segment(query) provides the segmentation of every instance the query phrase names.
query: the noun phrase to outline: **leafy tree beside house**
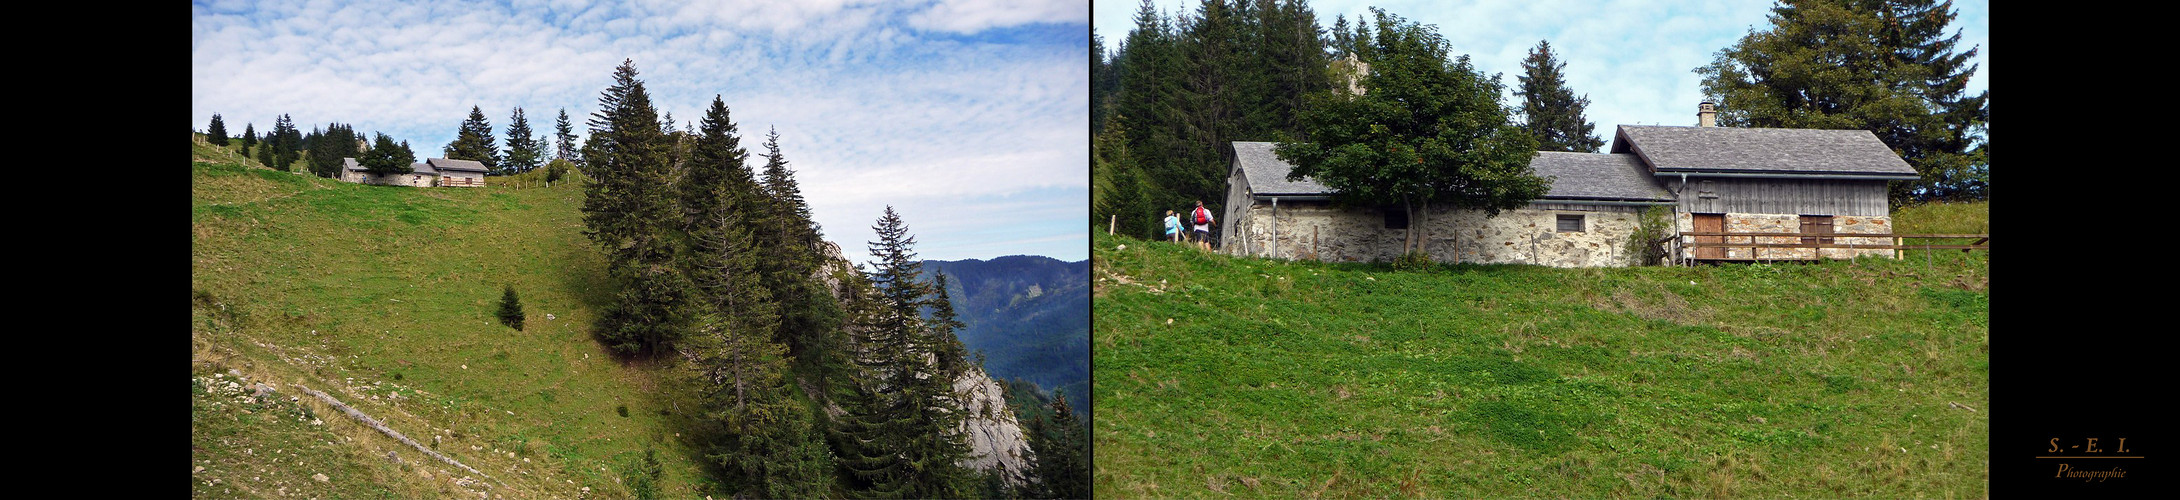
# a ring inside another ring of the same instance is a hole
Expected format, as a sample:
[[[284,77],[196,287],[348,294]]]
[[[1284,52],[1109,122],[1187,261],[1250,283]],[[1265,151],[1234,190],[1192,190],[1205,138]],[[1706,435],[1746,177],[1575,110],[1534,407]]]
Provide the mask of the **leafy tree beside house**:
[[[382,133],[376,133],[371,149],[364,153],[358,160],[358,164],[374,175],[391,175],[412,173],[416,158],[405,141],[397,144],[388,136]]]
[[[1982,136],[1988,125],[1988,91],[1970,95],[1965,88],[1978,67],[1968,62],[1979,49],[1958,50],[1959,31],[1946,32],[1956,17],[1949,0],[1812,0],[1785,2],[1773,8],[1768,28],[1752,31],[1734,45],[1718,52],[1711,64],[1697,68],[1705,94],[1718,101],[1718,126],[1870,130],[1918,171],[1922,179],[1891,184],[1893,202],[1988,199],[1989,178],[1987,139]]]
[[[1539,151],[1577,152],[1596,153],[1605,142],[1593,133],[1594,126],[1583,113],[1590,100],[1585,96],[1577,97],[1566,84],[1562,69],[1566,65],[1556,59],[1547,41],[1541,41],[1522,63],[1524,74],[1518,77],[1521,83],[1515,94],[1523,98],[1521,112],[1525,119],[1523,127],[1536,137]]]
[[[1295,165],[1288,179],[1311,177],[1337,191],[1337,199],[1348,204],[1401,206],[1411,220],[1402,251],[1427,256],[1428,209],[1434,206],[1484,210],[1489,216],[1523,205],[1549,191],[1549,180],[1535,175],[1529,165],[1538,144],[1528,132],[1511,123],[1498,101],[1501,85],[1473,69],[1465,55],[1449,61],[1446,41],[1432,29],[1374,8],[1376,33],[1364,60],[1373,71],[1363,80],[1364,93],[1358,96],[1342,90],[1314,93],[1302,115],[1303,129],[1312,142],[1282,142],[1274,148],[1278,157]]]

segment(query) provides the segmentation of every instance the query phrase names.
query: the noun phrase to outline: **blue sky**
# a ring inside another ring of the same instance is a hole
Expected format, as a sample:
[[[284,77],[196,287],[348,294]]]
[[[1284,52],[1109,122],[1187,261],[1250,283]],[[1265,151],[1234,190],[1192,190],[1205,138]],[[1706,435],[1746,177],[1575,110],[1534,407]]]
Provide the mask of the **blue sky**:
[[[1308,3],[1320,19],[1320,26],[1329,29],[1338,14],[1351,20],[1371,16],[1367,7],[1376,6],[1414,22],[1436,26],[1457,54],[1469,54],[1475,67],[1486,75],[1497,73],[1508,88],[1504,103],[1519,103],[1512,91],[1523,71],[1520,65],[1539,41],[1549,41],[1572,91],[1591,99],[1586,111],[1597,135],[1609,143],[1618,124],[1695,125],[1697,105],[1703,100],[1696,68],[1711,62],[1717,51],[1729,47],[1752,29],[1768,28],[1769,0],[1542,0],[1520,1],[1433,0],[1312,0]],[[1971,94],[1988,89],[1988,0],[1955,1],[1958,16],[1951,29],[1960,30],[1959,50],[1980,49],[1973,61],[1979,68],[1968,87]],[[1110,55],[1131,29],[1142,0],[1095,0],[1092,23]],[[1200,0],[1153,0],[1153,4],[1167,15],[1197,12]]]
[[[1012,0],[612,2],[514,0],[494,2],[393,1],[311,2],[197,1],[192,4],[191,128],[202,131],[216,112],[233,134],[248,124],[265,133],[282,113],[306,130],[334,121],[408,141],[421,157],[438,156],[474,105],[481,108],[503,148],[514,108],[521,107],[534,131],[548,134],[563,108],[580,136],[617,64],[632,58],[658,108],[679,123],[697,123],[716,94],[724,100],[751,154],[760,153],[767,128],[774,128],[826,238],[840,244],[849,259],[867,263],[871,227],[889,204],[908,222],[922,258],[948,260],[1030,254],[1071,261],[1087,259],[1087,5],[1078,0]]]

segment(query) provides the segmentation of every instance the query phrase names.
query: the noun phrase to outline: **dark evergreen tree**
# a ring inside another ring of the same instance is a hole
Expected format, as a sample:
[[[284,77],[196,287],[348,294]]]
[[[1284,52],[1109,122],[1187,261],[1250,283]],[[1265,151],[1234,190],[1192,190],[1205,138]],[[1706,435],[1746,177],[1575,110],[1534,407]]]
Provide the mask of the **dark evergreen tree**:
[[[1137,196],[1123,196],[1125,203],[1114,204],[1110,213],[1093,214],[1101,219],[1116,214],[1120,232],[1155,238],[1162,209],[1179,206],[1184,195],[1177,193],[1193,191],[1183,183],[1169,183],[1157,173],[1180,169],[1184,149],[1207,147],[1183,141],[1181,111],[1186,109],[1179,38],[1174,29],[1149,0],[1144,0],[1135,17],[1136,27],[1128,33],[1114,63],[1118,87],[1114,96],[1113,115],[1107,118],[1108,128],[1124,130],[1122,146],[1135,161],[1122,163],[1108,158],[1111,179],[1134,178],[1141,182],[1122,182],[1121,190],[1136,184],[1147,188]]]
[[[496,315],[501,323],[518,331],[522,331],[525,317],[517,294],[510,285],[506,285]]]
[[[286,171],[277,163],[276,152],[276,142],[273,138],[273,134],[268,133],[268,138],[263,147],[259,148],[256,158],[260,164],[272,169]]]
[[[1037,498],[1091,498],[1091,457],[1088,445],[1088,429],[1075,415],[1063,393],[1056,392],[1049,406],[1051,413],[1030,419],[1025,432],[1032,450],[1031,478],[1034,478],[1031,496]]]
[[[665,352],[688,330],[689,318],[686,303],[690,288],[685,276],[674,266],[676,243],[672,235],[676,219],[667,168],[665,138],[658,133],[656,112],[631,60],[616,68],[613,85],[602,93],[599,111],[591,118],[591,182],[586,186],[583,210],[586,235],[607,252],[608,271],[617,286],[614,301],[607,305],[594,329],[597,336],[616,352],[628,355],[649,355]]]
[[[270,145],[266,148],[270,154],[261,154],[260,162],[276,170],[289,171],[301,155],[302,134],[295,126],[289,115],[283,114],[277,119],[268,141]]]
[[[723,204],[733,204],[739,212],[757,210],[764,194],[747,162],[749,152],[740,146],[737,125],[731,120],[730,112],[719,95],[715,99],[703,118],[701,135],[692,143],[691,157],[680,182],[680,205],[684,225],[693,228],[700,225]],[[737,224],[746,227],[762,227],[766,225],[762,220]]]
[[[849,470],[868,487],[851,493],[866,497],[903,498],[962,498],[977,489],[976,474],[959,464],[970,455],[964,437],[958,432],[966,415],[951,386],[954,379],[937,360],[946,346],[937,335],[946,329],[923,319],[921,312],[932,295],[929,284],[918,281],[922,264],[914,252],[914,237],[908,234],[906,225],[890,206],[873,229],[880,239],[869,243],[872,254],[878,258],[868,276],[875,305],[857,326],[857,363],[869,376],[854,399],[857,407],[849,411],[847,432],[853,454],[843,457]]]
[[[343,158],[355,158],[359,156],[356,136],[351,126],[334,122],[322,131],[314,129],[312,136],[307,142],[309,147],[307,164],[312,174],[330,178],[338,178],[344,165]]]
[[[507,131],[508,138],[503,162],[499,166],[500,175],[512,175],[530,171],[542,164],[542,158],[538,153],[539,146],[536,138],[531,136],[532,130],[521,107],[516,107],[513,111]]]
[[[1501,210],[1521,206],[1549,190],[1549,180],[1535,176],[1529,165],[1537,150],[1534,138],[1510,122],[1499,102],[1501,89],[1496,77],[1477,74],[1465,56],[1448,61],[1446,43],[1435,30],[1374,8],[1376,32],[1363,96],[1334,91],[1314,94],[1302,120],[1311,142],[1282,142],[1274,149],[1280,158],[1294,164],[1289,180],[1310,176],[1338,192],[1335,198],[1345,203],[1402,206],[1411,221],[1403,251],[1428,256],[1426,217],[1431,207],[1443,205],[1463,209],[1481,209],[1494,216]]]
[[[555,137],[558,148],[555,156],[559,159],[564,159],[574,162],[579,162],[578,148],[572,126],[564,107],[559,113],[555,128]]]
[[[359,164],[372,174],[381,176],[412,173],[416,159],[405,143],[396,144],[391,137],[378,132],[374,138],[373,146],[359,160]]]
[[[1604,141],[1593,134],[1593,125],[1583,113],[1590,100],[1585,96],[1577,97],[1566,84],[1562,70],[1564,63],[1558,61],[1551,51],[1548,41],[1541,41],[1523,62],[1524,75],[1519,76],[1520,86],[1515,93],[1522,98],[1521,114],[1525,117],[1524,128],[1536,139],[1540,151],[1578,152],[1595,153],[1599,151]]]
[[[246,123],[245,131],[241,138],[241,154],[246,158],[251,156],[251,150],[258,142],[254,129],[254,125]]]
[[[1980,49],[1958,50],[1959,30],[1946,34],[1957,14],[1949,0],[1793,0],[1773,7],[1768,28],[1753,30],[1733,46],[1719,51],[1711,64],[1695,69],[1703,78],[1703,91],[1719,103],[1718,126],[1869,130],[1921,173],[1921,180],[1891,183],[1891,196],[1896,203],[1932,200],[1987,199],[1989,180],[1987,145],[1988,91],[1969,95],[1965,87],[1978,67],[1968,62]]]
[[[213,145],[225,147],[229,141],[226,129],[220,114],[215,113],[212,117],[206,133],[208,142]]]
[[[455,140],[444,147],[443,154],[446,159],[476,160],[486,167],[489,175],[500,175],[504,173],[499,166],[500,160],[495,138],[490,125],[481,111],[481,107],[474,106],[466,120],[461,123]]]

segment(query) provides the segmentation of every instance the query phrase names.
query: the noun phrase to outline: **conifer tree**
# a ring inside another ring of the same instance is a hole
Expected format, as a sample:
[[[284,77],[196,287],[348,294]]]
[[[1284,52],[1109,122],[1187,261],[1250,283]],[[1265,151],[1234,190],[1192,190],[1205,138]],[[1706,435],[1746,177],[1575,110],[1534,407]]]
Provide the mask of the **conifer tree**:
[[[499,166],[500,160],[495,138],[490,125],[481,111],[481,107],[474,106],[466,120],[461,123],[455,140],[444,147],[443,152],[445,158],[478,161],[487,169],[489,175],[501,175],[505,173]]]
[[[324,131],[314,130],[311,140],[306,141],[309,145],[309,158],[307,163],[311,172],[322,177],[337,178],[343,165],[343,158],[354,158],[359,156],[356,144],[356,137],[352,127],[338,123],[328,124]]]
[[[970,454],[960,429],[966,415],[951,386],[954,379],[936,359],[946,345],[935,336],[946,329],[923,319],[921,313],[931,294],[928,284],[917,281],[922,265],[913,250],[914,237],[890,205],[873,229],[881,239],[869,243],[872,254],[878,258],[868,276],[875,304],[857,327],[857,363],[869,377],[858,392],[846,427],[852,455],[843,457],[850,471],[868,484],[857,496],[900,498],[959,498],[976,489],[975,474],[959,464]]]
[[[760,229],[753,238],[765,258],[759,272],[765,277],[766,287],[775,291],[783,307],[780,335],[806,373],[815,374],[822,383],[838,377],[847,360],[842,355],[837,329],[843,319],[843,311],[835,299],[815,280],[817,253],[822,236],[800,191],[789,162],[782,151],[777,130],[768,131],[763,155],[766,159],[761,186],[760,216],[751,217]]]
[[[276,170],[288,171],[300,156],[300,147],[302,140],[302,135],[294,125],[289,115],[284,114],[277,118],[273,129],[268,138],[268,145],[261,154],[260,162]]]
[[[1594,125],[1583,114],[1590,100],[1585,96],[1577,97],[1566,85],[1561,69],[1566,65],[1555,58],[1547,41],[1541,41],[1522,63],[1524,74],[1519,76],[1520,86],[1515,93],[1522,98],[1521,114],[1526,118],[1523,126],[1537,141],[1539,151],[1578,152],[1597,153],[1605,142],[1593,134]]]
[[[631,59],[615,69],[614,84],[601,94],[600,109],[591,119],[592,181],[587,187],[582,208],[586,235],[607,252],[608,271],[618,286],[613,303],[607,305],[594,331],[609,347],[625,355],[649,355],[665,352],[688,330],[689,316],[684,304],[690,291],[687,279],[674,264],[676,243],[671,235],[676,228],[666,160],[667,141],[658,132],[656,113]]]
[[[1034,479],[1032,496],[1036,498],[1090,498],[1091,460],[1086,438],[1088,432],[1069,406],[1064,393],[1056,391],[1049,406],[1051,414],[1031,419],[1025,432],[1032,450],[1031,475]]]
[[[518,331],[522,330],[525,317],[517,295],[510,284],[505,286],[502,298],[496,315],[501,323]]]
[[[500,175],[512,175],[530,171],[541,164],[542,160],[538,153],[537,139],[531,136],[532,130],[521,107],[515,107],[513,111],[507,131],[508,138],[503,162],[499,165]]]
[[[208,143],[217,146],[225,146],[229,143],[226,129],[223,122],[221,115],[215,113],[212,117],[206,133]]]
[[[580,162],[578,148],[572,126],[564,107],[559,113],[555,127],[555,137],[558,148],[555,156],[559,159],[564,159],[574,162]]]
[[[246,127],[244,133],[241,138],[241,154],[245,157],[251,156],[250,149],[256,145],[258,141],[254,129],[254,125],[246,123]]]
[[[1945,33],[1957,16],[1949,0],[1809,0],[1785,2],[1773,7],[1769,26],[1752,31],[1731,47],[1719,51],[1710,64],[1697,68],[1705,94],[1718,102],[1718,126],[1870,130],[1919,172],[1921,180],[1891,183],[1893,202],[1987,199],[1990,176],[1987,149],[1988,91],[1970,95],[1965,88],[1978,67],[1968,62],[1980,49],[1958,50],[1959,32]]]

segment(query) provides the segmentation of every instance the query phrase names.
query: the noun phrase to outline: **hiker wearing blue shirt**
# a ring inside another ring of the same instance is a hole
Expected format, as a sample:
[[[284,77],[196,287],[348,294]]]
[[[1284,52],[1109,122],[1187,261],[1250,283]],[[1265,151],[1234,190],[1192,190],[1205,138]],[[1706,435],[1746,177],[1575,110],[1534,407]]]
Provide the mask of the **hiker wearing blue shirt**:
[[[1176,243],[1180,242],[1182,226],[1179,218],[1174,211],[1168,210],[1163,221],[1165,229],[1165,233],[1168,237],[1170,242]]]

